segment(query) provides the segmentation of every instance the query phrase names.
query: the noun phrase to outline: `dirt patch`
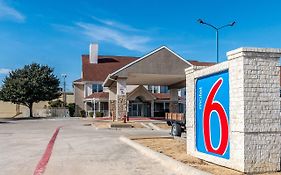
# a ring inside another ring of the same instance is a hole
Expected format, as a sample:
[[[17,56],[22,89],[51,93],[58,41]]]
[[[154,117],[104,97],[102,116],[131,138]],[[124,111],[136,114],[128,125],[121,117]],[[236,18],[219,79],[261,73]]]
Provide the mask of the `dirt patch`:
[[[133,138],[131,139],[141,144],[146,146],[151,149],[164,154],[175,159],[198,169],[203,170],[209,172],[213,174],[222,175],[220,174],[229,175],[240,175],[245,174],[231,169],[230,169],[213,164],[194,157],[186,154],[186,144],[185,140],[181,140],[170,138]],[[261,174],[264,175],[281,175],[280,171],[279,173],[271,173]]]

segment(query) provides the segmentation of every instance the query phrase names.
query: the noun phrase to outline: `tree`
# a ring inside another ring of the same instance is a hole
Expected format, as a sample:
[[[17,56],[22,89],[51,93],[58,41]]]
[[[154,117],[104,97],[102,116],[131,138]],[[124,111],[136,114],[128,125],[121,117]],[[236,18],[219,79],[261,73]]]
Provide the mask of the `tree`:
[[[33,104],[42,101],[49,101],[57,98],[61,95],[59,89],[60,80],[54,75],[54,70],[46,65],[42,65],[35,63],[29,65],[25,65],[22,69],[17,69],[9,73],[9,75],[4,78],[3,83],[2,89],[0,91],[0,100],[14,103],[15,104],[21,104],[28,107],[30,112],[30,117],[33,117],[32,108],[33,108]]]
[[[64,102],[59,99],[56,100],[52,101],[50,101],[48,102],[49,106],[53,108],[62,107],[64,106]]]

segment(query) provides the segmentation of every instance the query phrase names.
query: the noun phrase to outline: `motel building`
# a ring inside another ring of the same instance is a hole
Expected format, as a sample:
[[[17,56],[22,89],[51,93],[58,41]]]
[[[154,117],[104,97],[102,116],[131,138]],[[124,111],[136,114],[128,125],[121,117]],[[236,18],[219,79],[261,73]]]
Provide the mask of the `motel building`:
[[[120,118],[124,116],[135,117],[164,117],[165,112],[174,112],[185,113],[185,87],[186,83],[185,76],[185,69],[192,66],[204,67],[213,65],[215,63],[201,62],[184,59],[167,47],[163,46],[152,51],[142,57],[116,56],[104,56],[98,54],[98,44],[90,44],[89,55],[82,55],[82,69],[81,78],[73,82],[76,108],[76,116],[81,110],[85,110],[88,115],[92,113],[93,117],[116,117]]]

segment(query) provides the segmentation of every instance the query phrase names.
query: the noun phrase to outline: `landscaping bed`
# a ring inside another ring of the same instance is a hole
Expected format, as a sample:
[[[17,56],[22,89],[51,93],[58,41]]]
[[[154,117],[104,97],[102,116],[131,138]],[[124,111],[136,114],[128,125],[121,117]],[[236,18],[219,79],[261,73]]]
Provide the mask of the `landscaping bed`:
[[[143,126],[138,122],[130,121],[126,123],[120,121],[116,122],[108,121],[95,121],[94,123],[93,121],[93,125],[98,128],[144,128],[144,126]]]
[[[153,150],[166,155],[195,168],[214,174],[221,175],[221,174],[228,175],[240,175],[245,174],[231,169],[230,169],[210,163],[195,157],[186,154],[186,141],[184,140],[178,139],[174,139],[170,137],[164,138],[149,138],[145,137],[147,138],[130,138],[133,140],[138,143],[143,145]],[[269,174],[276,175],[280,175],[281,173],[280,172],[276,173],[267,173],[262,175],[271,175]]]

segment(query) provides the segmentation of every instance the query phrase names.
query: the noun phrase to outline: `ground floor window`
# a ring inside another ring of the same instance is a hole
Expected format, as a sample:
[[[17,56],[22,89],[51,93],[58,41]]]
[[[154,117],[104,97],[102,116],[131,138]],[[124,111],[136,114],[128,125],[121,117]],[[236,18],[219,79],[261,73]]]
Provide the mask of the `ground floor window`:
[[[88,112],[92,112],[98,115],[95,116],[99,117],[108,116],[109,113],[108,112],[109,108],[108,110],[109,106],[108,108],[108,102],[101,102],[95,101],[97,102],[87,102],[87,112],[90,113]]]

